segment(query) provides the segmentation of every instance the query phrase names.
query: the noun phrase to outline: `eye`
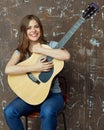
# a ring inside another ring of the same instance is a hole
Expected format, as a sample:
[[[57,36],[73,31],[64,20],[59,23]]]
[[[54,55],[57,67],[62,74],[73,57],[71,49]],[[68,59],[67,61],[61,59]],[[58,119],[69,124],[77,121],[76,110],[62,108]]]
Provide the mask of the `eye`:
[[[29,25],[27,28],[27,30],[33,29],[37,29],[40,28],[38,24],[34,24],[36,25]]]
[[[39,28],[39,25],[35,25],[34,28]]]
[[[28,30],[32,28],[31,26],[28,26],[27,29]]]

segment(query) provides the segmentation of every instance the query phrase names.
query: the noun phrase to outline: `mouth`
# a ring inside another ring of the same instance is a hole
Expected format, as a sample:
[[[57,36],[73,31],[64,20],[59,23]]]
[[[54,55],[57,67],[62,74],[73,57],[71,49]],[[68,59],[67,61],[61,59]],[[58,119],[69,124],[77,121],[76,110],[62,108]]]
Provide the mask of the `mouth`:
[[[39,35],[38,33],[33,34],[35,33],[30,33],[30,37],[36,38],[40,36]]]
[[[35,37],[38,36],[38,33],[30,33],[30,37],[31,36]]]

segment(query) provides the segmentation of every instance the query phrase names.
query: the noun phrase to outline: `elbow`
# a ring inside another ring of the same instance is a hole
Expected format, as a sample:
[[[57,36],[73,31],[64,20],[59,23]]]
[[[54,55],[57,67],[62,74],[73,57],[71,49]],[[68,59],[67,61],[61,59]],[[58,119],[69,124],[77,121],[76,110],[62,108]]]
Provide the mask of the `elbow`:
[[[63,59],[64,57],[64,60],[69,61],[71,57],[71,56],[69,52],[70,51],[64,50],[65,53],[64,53],[63,57],[64,55]]]
[[[4,71],[7,76],[8,72],[7,68],[6,67],[5,70],[6,71]]]
[[[69,61],[71,57],[69,53],[65,56],[65,60],[68,61]]]
[[[10,70],[9,67],[6,66],[5,71],[4,71],[6,75],[10,74]]]

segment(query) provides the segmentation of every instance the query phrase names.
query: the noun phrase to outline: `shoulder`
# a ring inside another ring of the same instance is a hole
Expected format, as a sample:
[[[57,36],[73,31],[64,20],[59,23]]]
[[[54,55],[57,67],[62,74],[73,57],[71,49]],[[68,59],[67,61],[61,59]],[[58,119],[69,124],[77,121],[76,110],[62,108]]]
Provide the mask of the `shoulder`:
[[[14,58],[18,57],[19,59],[20,55],[20,51],[18,50],[14,50],[13,55],[12,53],[12,57],[16,57]]]
[[[15,58],[17,57],[20,58],[20,51],[18,50],[14,50],[13,55],[12,53],[12,57],[16,57]]]
[[[20,56],[21,58],[21,53],[17,48],[14,52],[14,54]],[[24,60],[30,57],[28,52],[27,52],[22,60]]]
[[[20,54],[20,51],[16,49],[14,52],[14,53],[19,54]]]
[[[49,45],[51,48],[55,48],[55,46],[59,43],[55,41],[51,41],[50,40]]]

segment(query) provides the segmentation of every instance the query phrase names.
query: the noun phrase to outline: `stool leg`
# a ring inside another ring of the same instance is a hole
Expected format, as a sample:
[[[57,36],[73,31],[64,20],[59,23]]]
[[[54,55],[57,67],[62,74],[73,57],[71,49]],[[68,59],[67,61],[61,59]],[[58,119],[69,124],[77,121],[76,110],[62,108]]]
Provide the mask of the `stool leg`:
[[[64,130],[67,130],[66,122],[66,118],[64,113],[62,112],[63,119],[64,125]]]
[[[25,129],[28,130],[28,117],[26,115],[25,120]]]

